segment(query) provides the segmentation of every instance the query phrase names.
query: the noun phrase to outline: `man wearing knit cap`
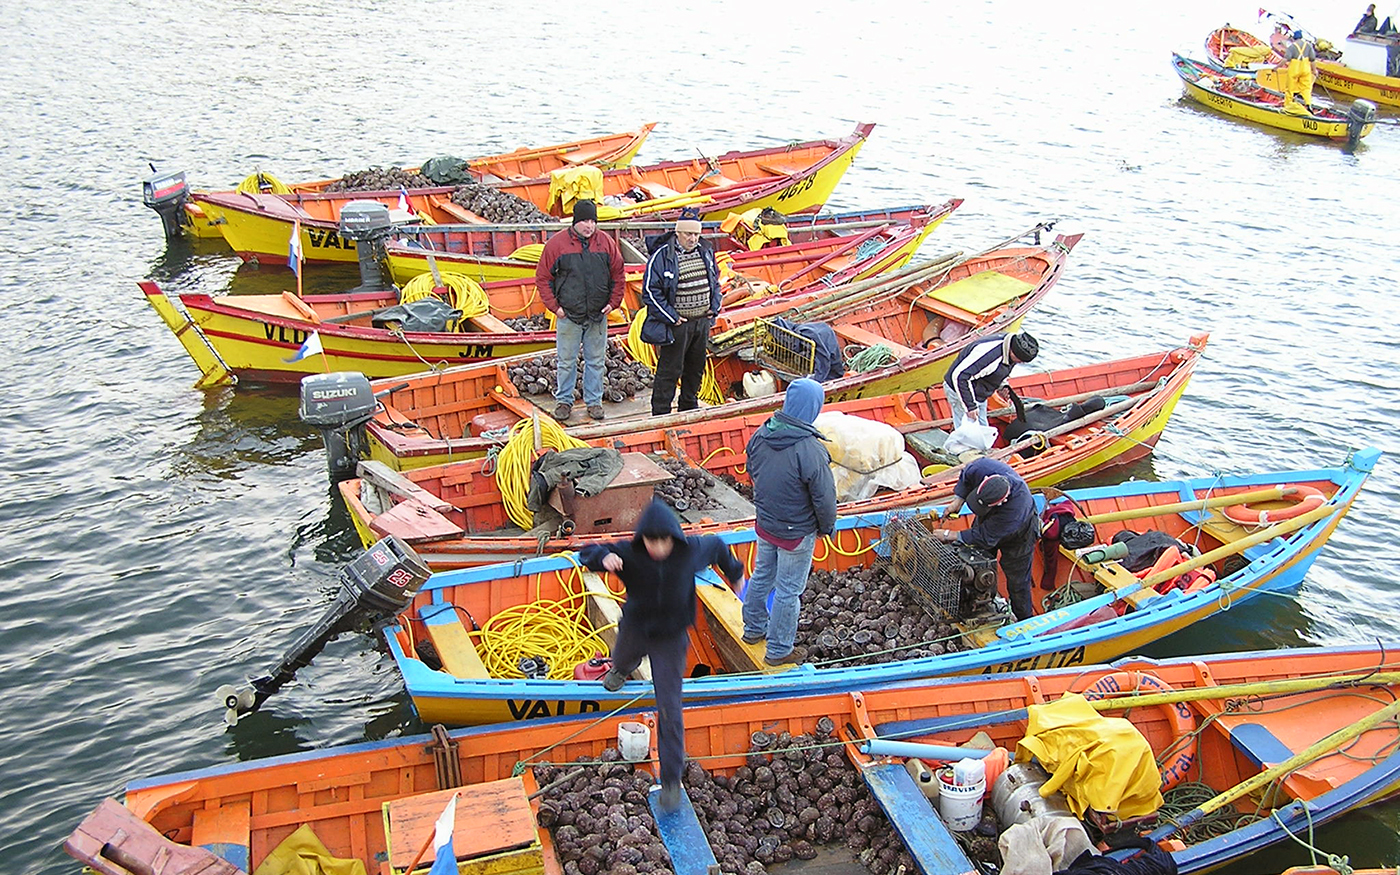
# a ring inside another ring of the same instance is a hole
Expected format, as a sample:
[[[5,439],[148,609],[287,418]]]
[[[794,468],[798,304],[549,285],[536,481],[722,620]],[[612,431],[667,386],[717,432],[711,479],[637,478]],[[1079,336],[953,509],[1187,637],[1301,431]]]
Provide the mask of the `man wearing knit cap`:
[[[578,374],[577,370],[580,347],[583,355],[583,396],[590,418],[604,420],[602,403],[607,341],[607,314],[621,304],[624,287],[623,260],[617,243],[610,235],[597,233],[597,207],[592,199],[575,202],[571,227],[552,236],[545,245],[536,269],[536,286],[542,302],[556,317],[557,384],[553,417],[563,423],[570,418]]]
[[[657,240],[646,267],[643,294],[647,313],[640,339],[657,347],[657,362],[651,401],[652,415],[668,415],[679,384],[679,411],[695,410],[706,363],[706,348],[713,317],[718,314],[721,300],[718,270],[711,245],[701,238],[701,224],[698,211],[687,207],[672,231]]]
[[[1005,462],[989,458],[979,458],[965,465],[954,490],[954,499],[937,515],[940,521],[959,512],[964,505],[972,509],[976,519],[970,528],[956,533],[941,528],[932,532],[934,537],[945,542],[958,541],[978,547],[990,554],[1000,553],[1000,566],[1007,583],[1007,592],[1015,619],[1022,620],[1035,615],[1031,589],[1031,572],[1032,556],[1039,540],[1040,528],[1033,498],[1024,479]]]
[[[996,335],[968,344],[955,359],[944,379],[944,391],[950,405],[954,430],[959,428],[969,413],[975,411],[975,417],[983,426],[988,424],[988,400],[1005,382],[1015,364],[1029,362],[1038,355],[1038,341],[1028,333],[1022,332],[1014,334]]]
[[[750,645],[766,638],[765,663],[775,666],[802,662],[805,653],[794,647],[802,594],[805,590],[817,536],[833,534],[836,518],[836,496],[829,455],[813,423],[825,400],[821,384],[805,377],[788,385],[782,409],[757,430],[747,445],[747,464],[754,492],[757,536],[753,571],[743,596],[743,641]],[[774,596],[770,613],[767,602],[770,593]]]

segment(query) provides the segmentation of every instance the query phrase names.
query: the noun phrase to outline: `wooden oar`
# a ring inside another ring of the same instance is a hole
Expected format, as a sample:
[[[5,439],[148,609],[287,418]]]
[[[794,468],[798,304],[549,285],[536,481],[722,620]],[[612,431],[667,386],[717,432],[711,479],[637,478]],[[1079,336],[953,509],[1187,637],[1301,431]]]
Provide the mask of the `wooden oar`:
[[[1400,714],[1400,699],[1348,726],[1338,730],[1284,761],[1265,770],[1206,801],[1172,823],[1168,823],[1148,834],[1148,838],[1155,842],[1164,839],[1189,826],[1214,811],[1331,752],[1340,746]],[[1132,848],[1114,853],[1130,856],[1135,852]],[[1304,805],[1308,800],[1300,800]]]
[[[1099,390],[1054,398],[1037,399],[1034,403],[1055,407],[1061,407],[1071,404],[1080,403],[1094,397],[1120,395],[1132,395],[1157,386],[1157,380],[1135,382],[1121,386],[1109,387]],[[912,422],[895,424],[895,428],[904,434],[952,425],[951,416],[935,420],[919,420]],[[1003,407],[988,411],[989,420],[1004,417],[1015,413],[1015,407]]]
[[[1094,523],[1126,521],[1167,513],[1173,513],[1255,502],[1281,499],[1295,494],[1298,488],[1294,486],[1276,486],[1268,488],[1164,505],[1135,508],[1089,515],[1082,518],[1084,522]]]

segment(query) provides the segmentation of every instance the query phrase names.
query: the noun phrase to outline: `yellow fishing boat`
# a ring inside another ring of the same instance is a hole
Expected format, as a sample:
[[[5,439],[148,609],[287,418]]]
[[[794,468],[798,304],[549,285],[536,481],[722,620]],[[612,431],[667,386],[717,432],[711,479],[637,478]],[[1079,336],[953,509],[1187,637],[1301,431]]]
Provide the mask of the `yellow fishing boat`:
[[[770,207],[786,215],[819,211],[852,162],[875,125],[862,123],[848,136],[763,149],[607,171],[601,174],[602,195],[619,203],[599,213],[601,218],[644,217],[674,220],[685,207],[697,208],[706,220],[721,221],[731,212]],[[403,196],[410,211],[397,217],[401,223],[481,223],[485,220],[453,201],[455,185],[397,191],[338,193],[294,193],[279,195],[249,192],[197,194],[192,196],[210,221],[221,225],[228,244],[245,260],[275,265],[284,263],[294,224],[299,222],[302,248],[307,263],[354,263],[358,259],[356,242],[343,236],[338,221],[342,206],[353,201],[376,201],[394,210]],[[559,217],[564,212],[551,191],[551,178],[495,183],[491,186]]]

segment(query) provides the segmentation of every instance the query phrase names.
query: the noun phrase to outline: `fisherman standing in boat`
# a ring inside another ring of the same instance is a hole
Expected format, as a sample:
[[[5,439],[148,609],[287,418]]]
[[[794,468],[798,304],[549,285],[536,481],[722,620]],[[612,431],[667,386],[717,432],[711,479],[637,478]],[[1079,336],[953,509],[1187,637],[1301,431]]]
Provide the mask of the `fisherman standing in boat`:
[[[791,382],[786,391],[782,409],[756,430],[746,447],[747,464],[753,488],[756,513],[754,566],[743,600],[743,643],[754,644],[766,638],[764,662],[772,666],[800,663],[806,654],[794,646],[802,596],[806,588],[817,537],[833,533],[836,519],[836,495],[829,454],[812,424],[825,401],[821,384],[807,377]],[[770,612],[767,602],[770,593],[774,596]]]
[[[1034,337],[1024,332],[1015,334],[995,335],[970,344],[957,356],[944,379],[944,391],[950,405],[954,430],[960,427],[970,411],[975,410],[977,422],[988,426],[988,400],[1005,382],[1015,364],[1031,362],[1038,355],[1038,343]]]
[[[1007,592],[1013,613],[1018,621],[1036,615],[1032,594],[1032,559],[1040,534],[1039,520],[1032,495],[1024,479],[1005,462],[989,458],[979,458],[965,465],[954,490],[954,499],[936,514],[940,522],[960,511],[964,505],[972,509],[976,519],[970,528],[957,533],[943,529],[933,530],[932,537],[945,542],[961,541],[994,555],[1000,552],[999,563],[1007,584]]]
[[[1301,115],[1307,114],[1311,104],[1312,90],[1316,77],[1316,51],[1312,43],[1305,39],[1301,30],[1294,30],[1288,43],[1283,52],[1283,61],[1279,68],[1286,70],[1283,108],[1285,112]],[[1301,103],[1296,99],[1301,96]]]
[[[733,587],[741,587],[745,568],[719,536],[709,535],[687,538],[675,513],[662,500],[654,499],[639,517],[634,537],[629,541],[587,545],[579,553],[579,562],[592,570],[616,573],[627,591],[612,653],[612,666],[601,679],[606,690],[616,692],[645,657],[649,657],[658,717],[658,751],[660,763],[660,808],[673,811],[680,803],[680,782],[685,760],[681,681],[687,664],[689,629],[696,617],[695,575],[711,565],[718,565]]]
[[[584,199],[574,203],[572,226],[553,235],[545,245],[536,269],[536,286],[542,302],[555,316],[557,367],[554,418],[561,422],[568,421],[572,412],[580,347],[583,355],[583,399],[592,420],[603,420],[605,416],[602,404],[607,343],[607,314],[621,304],[625,283],[622,255],[616,242],[609,234],[597,234],[597,208],[594,201]]]
[[[701,236],[702,225],[696,208],[685,208],[673,231],[659,238],[646,266],[643,285],[647,316],[641,330],[641,339],[656,346],[657,359],[651,401],[651,414],[656,416],[669,414],[679,381],[678,411],[694,410],[699,406],[698,395],[705,369],[708,337],[713,320],[721,306],[719,273],[712,247]]]

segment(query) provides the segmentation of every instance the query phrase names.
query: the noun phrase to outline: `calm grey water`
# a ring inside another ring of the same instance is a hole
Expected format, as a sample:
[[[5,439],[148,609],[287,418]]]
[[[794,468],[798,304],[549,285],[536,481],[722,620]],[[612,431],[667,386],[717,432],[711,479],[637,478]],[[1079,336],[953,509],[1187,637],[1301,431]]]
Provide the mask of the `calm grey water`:
[[[276,290],[288,275],[244,270],[225,251],[164,245],[157,219],[138,202],[146,163],[189,170],[197,187],[227,187],[257,166],[291,180],[451,154],[467,156],[661,122],[641,161],[845,134],[862,119],[880,124],[830,205],[843,208],[966,197],[966,205],[926,244],[925,252],[977,249],[1051,216],[1086,234],[1060,284],[1028,322],[1050,368],[1167,347],[1208,329],[1212,345],[1154,458],[1132,470],[1140,478],[1339,463],[1351,447],[1375,445],[1390,453],[1296,597],[1245,607],[1158,645],[1155,655],[1395,637],[1400,479],[1397,475],[1396,206],[1400,189],[1400,129],[1382,125],[1356,152],[1234,122],[1184,102],[1167,52],[1197,46],[1214,25],[1254,23],[1254,3],[1088,4],[810,4],[440,2],[152,2],[0,0],[0,288],[7,318],[0,353],[0,691],[0,868],[7,872],[74,872],[58,844],[87,810],[137,776],[419,731],[390,660],[366,636],[343,636],[260,713],[225,732],[212,691],[267,667],[290,637],[325,605],[356,542],[344,512],[332,504],[318,438],[297,421],[294,398],[253,391],[193,391],[194,367],[139,294],[136,282],[155,277],[177,290]],[[1370,865],[1400,858],[1397,807],[1374,807],[1317,836],[1318,846]],[[1340,36],[1360,11],[1315,0],[1288,9],[1323,34]],[[1307,856],[1299,849],[1238,864],[1236,872],[1274,872]],[[333,290],[343,275],[310,279],[311,290]]]

